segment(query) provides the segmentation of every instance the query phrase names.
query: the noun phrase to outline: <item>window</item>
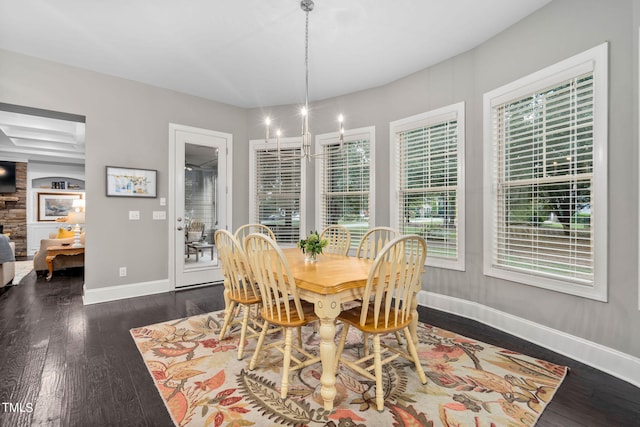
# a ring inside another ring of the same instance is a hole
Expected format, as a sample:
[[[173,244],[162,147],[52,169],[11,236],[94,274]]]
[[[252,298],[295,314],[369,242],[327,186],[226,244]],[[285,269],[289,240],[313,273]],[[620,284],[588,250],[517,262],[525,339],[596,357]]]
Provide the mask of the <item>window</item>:
[[[338,224],[346,226],[351,234],[351,247],[356,248],[362,237],[374,222],[373,213],[373,188],[374,164],[373,159],[375,130],[374,126],[347,131],[344,136],[344,142],[341,150],[337,133],[318,135],[316,139],[316,152],[322,153],[322,158],[318,161],[316,181],[316,204],[317,208],[316,217],[319,231],[332,224]]]
[[[485,225],[485,274],[527,284],[606,301],[607,183],[607,45],[604,44],[484,95],[484,113],[485,137],[484,141],[485,175],[484,217]]]
[[[301,158],[301,145],[300,138],[283,138],[280,144],[280,156],[277,155],[275,143],[266,143],[262,140],[255,140],[250,142],[250,222],[263,224],[271,227],[279,244],[295,244],[300,240],[301,228],[304,228],[304,187],[305,166]]]
[[[391,154],[392,158],[391,170],[392,186],[391,226],[397,228],[404,234],[418,234],[427,240],[427,256],[426,265],[459,270],[464,270],[464,110],[464,103],[459,103],[390,123]]]

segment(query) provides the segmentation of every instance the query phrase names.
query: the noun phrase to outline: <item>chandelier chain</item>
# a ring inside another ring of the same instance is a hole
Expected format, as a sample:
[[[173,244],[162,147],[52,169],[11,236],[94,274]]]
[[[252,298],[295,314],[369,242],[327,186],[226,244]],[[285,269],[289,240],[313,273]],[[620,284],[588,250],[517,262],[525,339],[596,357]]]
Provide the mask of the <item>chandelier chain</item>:
[[[308,56],[309,34],[309,10],[306,10],[305,35],[305,106],[308,112],[308,99],[309,77],[309,69],[308,62],[309,54]]]
[[[313,0],[301,0],[300,6],[305,13],[305,97],[304,106],[301,112],[302,118],[302,128],[301,137],[302,141],[301,150],[301,155],[297,156],[286,156],[287,159],[308,159],[309,161],[313,158],[322,158],[327,157],[327,153],[317,153],[313,154],[311,150],[311,134],[309,130],[309,12],[313,10],[314,6]],[[339,144],[338,151],[342,151],[344,139],[343,117],[341,113],[338,118],[338,136]],[[280,130],[278,129],[276,133],[276,153],[280,161],[285,158],[281,156],[280,143]],[[265,120],[266,129],[265,136],[265,142],[269,142],[269,133],[271,120],[268,116]]]

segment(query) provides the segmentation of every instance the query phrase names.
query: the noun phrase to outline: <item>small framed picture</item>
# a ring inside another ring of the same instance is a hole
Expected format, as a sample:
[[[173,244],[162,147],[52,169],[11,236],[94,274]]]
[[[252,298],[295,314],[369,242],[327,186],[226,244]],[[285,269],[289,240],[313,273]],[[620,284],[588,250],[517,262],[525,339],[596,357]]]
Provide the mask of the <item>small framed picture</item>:
[[[67,216],[72,209],[73,200],[82,199],[83,193],[38,193],[38,221],[54,221]]]
[[[108,166],[106,168],[106,195],[120,197],[140,197],[153,198],[157,197],[157,170],[137,169]]]

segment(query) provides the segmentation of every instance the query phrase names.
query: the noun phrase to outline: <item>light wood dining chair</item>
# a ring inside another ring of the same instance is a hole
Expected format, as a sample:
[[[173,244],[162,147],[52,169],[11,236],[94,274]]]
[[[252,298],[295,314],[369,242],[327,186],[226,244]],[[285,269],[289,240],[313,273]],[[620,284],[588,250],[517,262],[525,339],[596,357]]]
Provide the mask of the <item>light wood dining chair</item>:
[[[225,316],[219,339],[222,340],[233,324],[241,324],[237,359],[242,360],[246,339],[259,336],[259,305],[262,301],[247,259],[244,251],[237,239],[229,231],[221,229],[216,231],[215,235],[217,248],[223,271],[225,291],[225,301],[229,300],[229,305],[225,309]],[[243,309],[243,316],[241,320],[233,322],[237,315],[237,308]],[[246,336],[249,329],[250,335]]]
[[[385,246],[388,243],[392,240],[401,235],[399,231],[391,227],[379,226],[368,230],[362,238],[358,246],[355,257],[369,259],[373,261]],[[402,340],[399,332],[395,330],[395,335],[398,343],[402,344]],[[363,333],[363,341],[367,344],[369,338],[368,333]],[[369,346],[365,343],[365,355],[369,355]]]
[[[387,243],[400,235],[399,231],[389,227],[379,226],[370,229],[366,232],[360,241],[356,253],[356,257],[374,260],[378,254]]]
[[[328,242],[327,246],[323,249],[323,253],[344,255],[347,256],[350,248],[351,236],[349,231],[345,226],[339,225],[330,225],[323,230],[320,235],[320,239],[326,239]]]
[[[343,312],[337,317],[344,325],[337,350],[339,357],[337,361],[376,383],[375,399],[378,412],[384,409],[384,393],[382,375],[382,367],[399,357],[412,361],[422,383],[426,384],[427,380],[417,352],[416,346],[410,330],[410,325],[413,319],[412,312],[412,301],[419,289],[427,247],[424,239],[416,235],[406,235],[394,239],[385,246],[373,263],[364,292],[363,301],[370,301],[370,303]],[[366,355],[356,360],[350,360],[342,356],[342,352],[350,326],[354,327],[365,333],[373,336],[373,356]],[[397,331],[404,332],[408,352],[402,347],[384,345],[381,341],[381,335]]]
[[[244,224],[246,225],[241,226],[235,231],[234,236],[240,243],[244,249],[244,240],[249,234],[256,233],[260,233],[269,236],[272,240],[276,241],[275,235],[271,229],[267,226],[262,224],[256,223]]]
[[[249,369],[255,369],[260,352],[273,347],[284,354],[281,387],[281,398],[286,398],[289,384],[289,373],[321,361],[319,357],[308,352],[302,347],[301,327],[305,325],[318,320],[314,312],[313,304],[300,300],[293,276],[286,259],[274,240],[262,234],[250,234],[245,241],[247,256],[256,280],[259,286],[262,299],[261,316],[264,320],[261,332]],[[265,338],[270,326],[284,329],[284,338],[264,345]],[[298,329],[298,339],[296,344],[293,343],[293,329]]]

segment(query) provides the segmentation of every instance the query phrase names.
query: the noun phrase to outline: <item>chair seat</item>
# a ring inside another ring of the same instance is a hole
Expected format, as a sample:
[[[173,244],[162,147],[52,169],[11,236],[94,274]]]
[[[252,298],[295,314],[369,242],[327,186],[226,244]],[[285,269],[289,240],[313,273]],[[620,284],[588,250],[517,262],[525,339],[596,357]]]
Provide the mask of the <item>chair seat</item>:
[[[302,310],[304,314],[304,319],[301,319],[296,310],[292,300],[280,304],[281,313],[284,313],[286,309],[286,304],[290,305],[291,320],[286,322],[286,316],[283,314],[283,319],[282,320],[277,317],[277,310],[274,306],[273,310],[268,310],[268,307],[262,307],[261,314],[262,318],[275,325],[289,327],[293,327],[302,326],[318,319],[314,311],[314,305],[305,301],[301,301]],[[273,316],[270,315],[270,311],[274,312]]]
[[[409,325],[412,320],[412,316],[409,315],[404,322],[400,322],[386,326],[384,324],[384,316],[381,315],[378,320],[378,324],[375,324],[374,319],[375,311],[372,307],[368,311],[365,325],[360,325],[361,308],[360,306],[341,312],[337,319],[341,321],[349,324],[357,328],[366,333],[375,334],[394,332],[401,330]],[[389,317],[391,319],[395,318],[396,312],[394,308],[390,308]]]
[[[261,298],[259,294],[255,292],[251,288],[247,288],[245,293],[241,291],[239,292],[234,292],[232,289],[229,293],[229,299],[236,302],[240,304],[249,305],[257,304],[261,302]]]

